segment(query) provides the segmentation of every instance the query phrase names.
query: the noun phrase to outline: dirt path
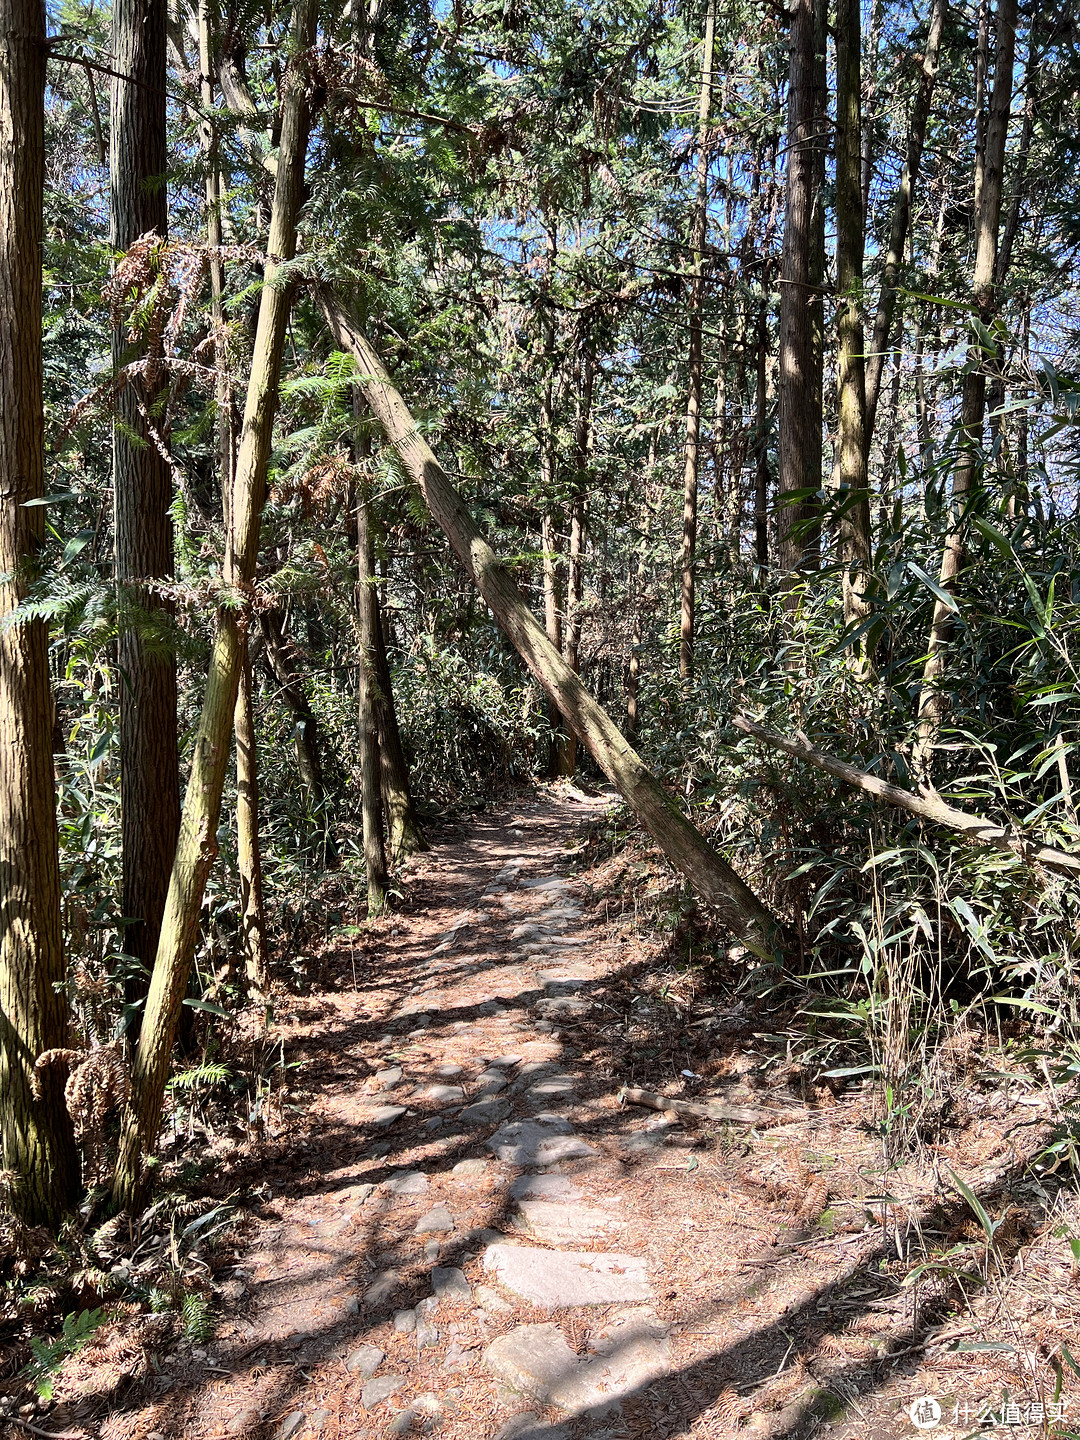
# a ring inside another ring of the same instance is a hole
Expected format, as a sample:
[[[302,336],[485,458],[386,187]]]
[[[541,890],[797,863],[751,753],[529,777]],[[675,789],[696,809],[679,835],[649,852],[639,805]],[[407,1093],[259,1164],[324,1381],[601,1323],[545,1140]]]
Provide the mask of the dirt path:
[[[610,801],[547,794],[480,820],[411,869],[412,908],[384,924],[366,949],[337,948],[335,988],[300,1002],[280,1030],[297,1075],[293,1154],[265,1167],[263,1210],[227,1286],[233,1305],[211,1344],[172,1361],[150,1387],[149,1402],[113,1416],[100,1432],[108,1440],[235,1436],[250,1440],[310,1440],[435,1433],[450,1440],[610,1440],[657,1436],[911,1435],[906,1406],[937,1384],[923,1347],[948,1336],[943,1289],[902,1287],[896,1235],[867,1221],[877,1142],[831,1094],[765,1095],[784,1125],[686,1130],[669,1116],[617,1103],[619,1084],[666,1069],[673,1095],[680,1085],[677,1043],[714,1056],[711,1090],[729,1101],[762,1103],[753,1025],[740,1002],[680,1025],[666,1052],[640,1015],[651,1010],[632,930],[608,922],[607,897],[571,870],[582,831]],[[927,1177],[896,1172],[889,1187],[917,1208]],[[993,1182],[1008,1186],[1019,1172],[1006,1146]],[[945,1231],[960,1215],[935,1214]]]

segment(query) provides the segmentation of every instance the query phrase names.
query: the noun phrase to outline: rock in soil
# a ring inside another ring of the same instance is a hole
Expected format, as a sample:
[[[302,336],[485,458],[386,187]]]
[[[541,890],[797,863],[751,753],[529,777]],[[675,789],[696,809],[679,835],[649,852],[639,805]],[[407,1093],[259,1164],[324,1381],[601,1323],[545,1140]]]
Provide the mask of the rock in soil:
[[[484,1352],[483,1361],[489,1372],[506,1387],[516,1393],[546,1404],[578,1364],[578,1357],[568,1344],[558,1326],[553,1323],[519,1326],[496,1339]]]
[[[567,1306],[586,1306],[642,1302],[652,1298],[652,1289],[646,1274],[644,1261],[631,1255],[582,1252],[557,1252],[507,1244],[492,1244],[483,1254],[483,1268],[506,1289],[533,1304],[549,1309]]]
[[[389,1374],[369,1380],[362,1390],[362,1403],[366,1409],[372,1409],[393,1395],[405,1385],[405,1377],[398,1375]]]
[[[427,1234],[450,1233],[454,1228],[454,1221],[452,1216],[445,1205],[437,1205],[418,1220],[414,1230],[417,1235]]]
[[[421,1172],[413,1171],[400,1172],[383,1182],[381,1188],[393,1194],[401,1196],[412,1196],[426,1193],[429,1187],[429,1181],[427,1175]]]
[[[373,1345],[363,1345],[350,1353],[345,1361],[346,1369],[351,1373],[365,1380],[369,1380],[385,1358],[385,1352]]]
[[[567,1177],[557,1174],[521,1175],[511,1185],[509,1189],[510,1198],[516,1200],[530,1200],[560,1202],[571,1202],[581,1198],[581,1192]]]
[[[620,1226],[625,1222],[600,1209],[544,1200],[525,1201],[520,1202],[519,1210],[520,1222],[528,1231],[546,1244],[557,1245],[582,1243],[611,1228]]]
[[[534,1412],[522,1412],[512,1418],[496,1432],[492,1440],[570,1440],[570,1429],[564,1425],[551,1425],[543,1421],[539,1415]]]
[[[459,1299],[472,1300],[472,1289],[468,1280],[462,1271],[455,1267],[435,1267],[430,1274],[434,1297],[439,1301]]]
[[[598,1152],[578,1136],[569,1122],[564,1117],[539,1115],[532,1119],[517,1121],[503,1125],[487,1140],[487,1145],[500,1160],[517,1166],[549,1165],[566,1159],[595,1157]]]

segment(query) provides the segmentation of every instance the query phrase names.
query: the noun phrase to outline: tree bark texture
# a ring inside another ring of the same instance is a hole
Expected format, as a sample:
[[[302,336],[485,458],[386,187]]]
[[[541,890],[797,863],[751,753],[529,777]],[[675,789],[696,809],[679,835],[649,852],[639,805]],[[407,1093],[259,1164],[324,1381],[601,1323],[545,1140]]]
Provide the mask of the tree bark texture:
[[[767,408],[768,390],[768,329],[767,306],[764,299],[758,307],[755,388],[755,452],[754,531],[754,559],[762,594],[766,593],[769,562],[768,527],[768,498],[770,478],[768,450]],[[768,275],[763,285],[767,292]]]
[[[692,267],[688,313],[689,338],[688,371],[689,376],[684,454],[684,497],[680,565],[680,674],[684,681],[693,676],[698,495],[703,365],[704,250],[707,228],[709,151],[708,121],[711,101],[715,20],[715,0],[707,0],[698,115],[698,143],[695,202],[691,230]]]
[[[171,1048],[191,968],[204,889],[216,852],[216,839],[244,648],[240,620],[233,608],[223,605],[217,614],[207,682],[159,944],[132,1073],[132,1098],[124,1113],[113,1197],[118,1206],[134,1206],[143,1188],[144,1160],[154,1149],[160,1123]],[[282,125],[267,259],[230,511],[233,520],[227,540],[224,577],[234,593],[246,598],[253,584],[291,287],[280,278],[280,268],[295,254],[297,217],[302,199],[308,124],[305,60],[316,36],[317,0],[299,0],[294,12],[291,52],[283,86]]]
[[[270,984],[262,874],[259,817],[258,753],[254,719],[254,692],[249,629],[244,628],[244,651],[234,715],[236,767],[236,819],[239,916],[247,986],[253,994],[267,996]],[[225,533],[231,529],[231,500],[235,468],[233,402],[224,307],[224,265],[220,254],[212,254],[209,262],[215,365],[215,394],[220,482]],[[212,251],[222,246],[221,192],[217,137],[209,116],[214,100],[213,38],[208,0],[199,0],[200,93],[205,114],[200,129],[200,143],[207,167],[205,190],[207,213],[207,241]]]
[[[541,523],[541,537],[545,626],[549,641],[562,651],[562,631],[557,570],[558,542],[555,524],[555,515],[553,509],[545,509]],[[558,757],[561,728],[561,718],[556,707],[548,703],[548,718],[551,735],[547,772],[552,778],[558,774]],[[547,455],[541,450],[541,484],[545,498],[552,494],[554,478],[552,469],[550,485],[545,483],[545,472],[547,468]]]
[[[290,644],[284,633],[283,616],[280,610],[260,612],[259,623],[266,649],[266,658],[281,698],[294,720],[294,739],[298,770],[304,787],[313,806],[321,806],[325,799],[325,789],[318,722],[311,707],[301,678],[296,671]]]
[[[180,822],[176,660],[169,649],[147,629],[169,627],[173,610],[140,581],[169,580],[175,574],[171,512],[173,489],[169,464],[153,438],[142,408],[164,436],[165,378],[159,341],[129,343],[122,322],[113,331],[113,365],[145,360],[148,366],[142,376],[129,378],[118,394],[113,441],[113,472],[116,575],[122,606],[131,610],[119,637],[120,759],[123,913],[133,921],[124,932],[124,948],[149,968],[155,955]],[[112,61],[119,76],[111,81],[110,172],[111,245],[125,252],[141,237],[152,232],[164,240],[167,232],[166,149],[166,0],[115,0],[112,11]]]
[[[71,1122],[64,1105],[64,1072],[51,1066],[35,1074],[35,1062],[42,1052],[67,1045],[67,1013],[52,748],[53,708],[49,679],[46,621],[11,619],[34,575],[46,511],[36,504],[45,490],[42,337],[42,216],[44,173],[45,11],[39,0],[0,0],[0,328],[5,339],[0,347],[0,1133],[3,1168],[11,1174],[10,1205],[27,1223],[54,1225],[76,1200],[78,1164]]]
[[[818,116],[814,0],[793,0],[790,25],[785,218],[782,255],[778,390],[779,418],[779,473],[777,523],[777,563],[790,596],[797,573],[812,567],[816,560],[816,530],[820,508],[816,495],[821,483],[820,359],[814,345],[815,308],[821,302],[812,280],[812,251]]]
[[[869,614],[868,590],[872,565],[872,537],[865,435],[866,410],[862,302],[864,235],[861,180],[861,39],[860,0],[836,0],[836,188],[838,320],[837,380],[838,400],[839,522],[843,568],[844,618],[847,628],[861,624]],[[867,674],[873,657],[866,635],[851,650],[858,671]]]
[[[263,893],[259,821],[258,754],[253,711],[253,678],[250,654],[250,638],[246,630],[243,637],[243,652],[234,717],[237,798],[236,814],[240,920],[247,982],[251,991],[264,995],[269,991],[269,971]]]
[[[1002,203],[1004,163],[1012,98],[1018,0],[999,0],[996,18],[996,48],[994,78],[984,142],[979,151],[975,181],[975,255],[972,286],[973,308],[982,327],[989,327],[995,315],[995,276]],[[965,541],[967,513],[979,481],[988,366],[993,360],[977,341],[970,347],[962,394],[959,452],[953,479],[951,527],[945,541],[940,574],[941,587],[954,595],[966,560]],[[935,603],[918,707],[918,732],[915,750],[916,768],[923,778],[929,778],[933,749],[945,711],[944,671],[946,650],[953,633],[955,610],[938,599]]]
[[[651,432],[642,504],[640,514],[640,537],[636,559],[633,563],[629,588],[632,606],[630,648],[626,686],[626,734],[632,738],[636,736],[639,724],[639,705],[645,613],[649,574],[648,560],[652,515],[649,494],[655,472],[660,426],[656,425]]]
[[[385,818],[389,853],[393,863],[400,864],[413,854],[430,849],[419,821],[412,796],[410,774],[398,724],[380,604],[374,591],[375,627],[373,640],[375,692],[383,808]]]
[[[224,522],[227,528],[230,522],[229,508],[235,460],[234,445],[233,400],[228,349],[228,335],[224,311],[224,263],[220,251],[223,241],[221,206],[221,177],[218,164],[218,138],[209,116],[214,104],[213,65],[213,40],[208,0],[199,0],[200,93],[204,114],[200,129],[200,144],[207,169],[205,184],[207,243],[211,250],[209,263],[215,368],[215,402],[217,410],[217,433]]]
[[[370,499],[361,492],[357,500],[357,571],[356,606],[360,636],[358,676],[358,725],[361,772],[363,843],[367,891],[367,913],[369,919],[378,917],[385,909],[388,884],[383,834],[383,816],[378,718],[376,700],[378,685],[375,660],[379,620],[376,601],[374,551],[370,517]]]
[[[419,434],[414,420],[377,355],[333,291],[322,282],[316,286],[316,296],[338,345],[355,357],[368,401],[439,526],[506,634],[548,696],[559,705],[560,711],[674,866],[735,934],[756,950],[769,954],[785,939],[778,922],[730,866],[712,850],[663,789],[551,642],[473,519],[428,445]]]

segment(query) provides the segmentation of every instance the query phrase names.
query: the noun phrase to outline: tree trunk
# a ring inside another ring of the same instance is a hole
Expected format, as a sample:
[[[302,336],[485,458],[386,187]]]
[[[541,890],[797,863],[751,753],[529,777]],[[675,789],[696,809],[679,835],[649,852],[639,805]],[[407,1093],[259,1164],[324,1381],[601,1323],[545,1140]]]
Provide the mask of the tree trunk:
[[[680,631],[680,675],[685,682],[693,676],[698,490],[702,388],[702,320],[704,289],[704,249],[707,225],[709,155],[708,140],[708,121],[711,101],[715,19],[715,0],[707,0],[698,115],[698,146],[695,205],[691,233],[692,265],[688,320],[689,324],[688,389],[684,459],[684,504],[680,562],[681,578]]]
[[[409,772],[398,725],[393,695],[391,674],[386,651],[381,610],[377,591],[373,589],[375,624],[373,643],[375,696],[383,808],[386,822],[389,853],[393,863],[400,864],[413,854],[429,850],[413,802]]]
[[[362,794],[363,843],[367,889],[367,913],[369,920],[378,917],[386,907],[388,883],[384,846],[378,713],[376,699],[378,684],[375,659],[379,624],[376,599],[374,554],[369,498],[361,491],[357,498],[357,571],[356,604],[360,635],[358,675],[358,715]]]
[[[236,760],[236,823],[239,914],[246,980],[251,993],[266,997],[270,985],[259,833],[258,755],[253,710],[253,679],[248,628],[242,635],[244,649],[234,716]],[[231,500],[235,468],[233,407],[224,307],[224,265],[221,255],[212,253],[209,262],[215,366],[215,394],[220,480],[225,534],[231,531]],[[208,117],[214,102],[211,20],[207,0],[200,0],[198,18],[201,80],[200,89],[204,113],[200,138],[206,165],[207,242],[212,251],[222,247],[221,187],[217,161],[217,137]]]
[[[984,144],[980,147],[975,180],[976,246],[972,290],[973,303],[981,326],[989,329],[996,310],[995,274],[1002,202],[1003,171],[1012,97],[1017,10],[1017,0],[998,0],[995,73]],[[964,378],[961,409],[960,451],[953,479],[953,512],[951,528],[946,538],[940,573],[941,587],[954,594],[965,562],[966,515],[978,483],[986,393],[987,356],[976,340],[969,351],[969,363]],[[944,714],[945,698],[943,687],[945,651],[953,633],[954,608],[939,599],[935,604],[918,708],[919,725],[914,755],[917,773],[929,779],[932,752]]]
[[[545,626],[549,640],[561,651],[562,647],[562,628],[559,601],[557,567],[558,544],[553,510],[545,509],[541,524],[541,542],[543,558],[543,583]],[[559,752],[562,727],[558,708],[548,702],[548,718],[551,737],[547,769],[549,776],[558,776]],[[546,455],[541,452],[541,484],[543,496],[550,497],[553,489],[553,474],[550,481],[545,479]]]
[[[595,363],[590,339],[586,337],[582,342],[581,383],[575,429],[574,458],[575,486],[571,504],[564,652],[566,661],[573,672],[578,673],[584,585],[584,561],[586,526],[586,489],[590,442],[591,415],[595,370]],[[558,774],[568,778],[573,777],[576,767],[577,734],[571,729],[559,737]]]
[[[294,739],[298,771],[313,808],[321,808],[326,798],[318,723],[293,662],[290,645],[284,634],[283,618],[281,610],[259,612],[259,624],[265,645],[267,662],[285,706],[295,720]]]
[[[1033,135],[1035,114],[1038,102],[1039,70],[1035,53],[1036,44],[1033,21],[1025,78],[1026,94],[1023,119],[1013,180],[1013,191],[995,263],[995,285],[1003,286],[1008,275],[1027,188],[1027,167]],[[988,388],[988,418],[992,441],[996,441],[1000,432],[1007,437],[1007,426],[1004,411],[1006,396],[1006,368],[1003,355],[998,353]],[[1010,498],[1010,504],[1017,493],[1014,488]],[[1026,309],[1030,312],[1030,299]]]
[[[761,300],[757,321],[757,339],[755,403],[755,447],[756,453],[754,507],[754,557],[757,570],[757,581],[763,595],[767,595],[767,582],[769,563],[768,530],[768,494],[770,477],[768,457],[767,398],[768,330],[767,301]],[[763,289],[768,292],[768,277],[767,272]]]
[[[55,1226],[77,1197],[78,1163],[71,1122],[65,1106],[63,1069],[52,1066],[35,1073],[35,1061],[43,1052],[67,1046],[67,1008],[52,750],[53,706],[49,680],[47,624],[42,618],[9,623],[37,570],[37,553],[44,535],[44,429],[42,339],[42,217],[44,176],[45,12],[37,0],[0,0],[0,326],[5,340],[0,348],[0,1133],[3,1169],[9,1173],[8,1204],[26,1223]]]
[[[926,43],[920,67],[919,85],[912,108],[905,161],[895,198],[888,247],[885,258],[871,345],[865,368],[865,448],[868,458],[873,435],[885,358],[899,291],[899,279],[909,229],[915,190],[921,168],[922,155],[934,88],[947,0],[932,0]]]
[[[627,675],[626,698],[626,733],[632,737],[636,736],[639,723],[639,700],[642,650],[644,638],[644,620],[648,571],[648,557],[652,512],[649,495],[655,469],[660,427],[656,425],[651,432],[643,499],[640,515],[640,538],[636,561],[633,566],[630,585],[632,610],[630,652]]]
[[[123,914],[134,922],[125,927],[123,948],[149,968],[155,955],[180,823],[176,658],[147,636],[142,614],[159,629],[170,624],[172,610],[139,581],[172,579],[174,571],[173,534],[170,510],[173,494],[170,466],[151,436],[146,415],[162,435],[165,386],[160,339],[130,345],[123,323],[113,330],[113,362],[118,367],[138,358],[150,361],[144,376],[129,379],[118,395],[113,441],[113,473],[116,576],[122,604],[136,611],[121,628],[119,640],[120,762]],[[112,67],[125,79],[112,79],[110,142],[110,241],[116,251],[125,251],[151,231],[164,240],[167,232],[166,151],[166,0],[115,0],[112,12]],[[128,998],[146,993],[143,983]]]
[[[836,127],[836,186],[838,321],[837,385],[838,397],[839,507],[845,627],[861,626],[870,613],[868,593],[872,568],[872,539],[865,434],[866,407],[862,310],[862,278],[864,243],[861,179],[861,43],[860,0],[837,0],[836,25],[837,122]],[[859,674],[868,675],[874,655],[866,635],[850,649]]]
[[[367,399],[440,527],[506,634],[544,690],[553,701],[674,866],[735,934],[756,951],[769,954],[786,939],[778,922],[731,867],[712,850],[628,744],[550,641],[522,598],[516,586],[478,528],[421,434],[380,360],[332,291],[320,282],[315,293],[338,344],[357,359]]]
[[[243,637],[243,651],[234,716],[237,796],[236,814],[240,920],[247,982],[252,991],[265,996],[269,989],[269,974],[262,878],[259,830],[259,797],[256,740],[253,711],[253,680],[248,637],[246,630]]]
[[[556,236],[549,230],[548,235],[544,299],[541,312],[545,368],[539,428],[540,488],[545,507],[541,524],[541,536],[545,622],[548,637],[558,650],[562,648],[562,633],[557,566],[558,545],[554,508],[556,472],[554,397],[554,324],[547,293],[555,266]],[[548,702],[548,716],[550,739],[547,772],[552,779],[558,775],[560,749],[565,740],[557,707]]]
[[[218,140],[209,116],[214,103],[212,37],[208,0],[199,0],[198,23],[201,79],[200,91],[204,114],[200,129],[200,143],[206,164],[205,193],[207,212],[207,242],[212,252],[209,262],[215,369],[215,396],[223,517],[226,528],[230,524],[229,507],[235,465],[233,407],[224,305],[224,264],[220,251],[223,241],[221,179],[218,167]]]
[[[815,565],[821,468],[820,359],[814,345],[814,307],[821,304],[811,279],[816,156],[821,141],[816,132],[818,113],[816,74],[814,0],[792,0],[790,29],[785,220],[782,255],[778,390],[779,412],[779,475],[777,525],[777,565],[783,577],[789,608],[798,601],[794,586],[800,573]]]
[[[241,621],[233,607],[223,604],[217,612],[213,647],[161,935],[132,1072],[132,1097],[124,1112],[113,1196],[116,1206],[134,1206],[143,1190],[143,1161],[155,1149],[172,1044],[190,971],[205,885],[216,853],[216,835],[243,657]],[[232,525],[225,556],[224,580],[234,593],[249,594],[254,577],[291,287],[280,278],[280,270],[295,254],[297,217],[302,197],[308,126],[306,59],[315,41],[317,0],[299,0],[294,12],[293,47],[284,87],[281,134],[268,252],[231,506]]]

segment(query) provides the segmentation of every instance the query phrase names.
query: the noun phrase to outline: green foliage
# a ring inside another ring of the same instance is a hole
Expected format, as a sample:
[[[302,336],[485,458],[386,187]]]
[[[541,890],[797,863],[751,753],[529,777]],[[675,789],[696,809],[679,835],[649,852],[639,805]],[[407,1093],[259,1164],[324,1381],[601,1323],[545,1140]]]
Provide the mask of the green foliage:
[[[33,1385],[41,1399],[46,1401],[51,1400],[56,1379],[66,1359],[80,1350],[92,1337],[99,1325],[103,1323],[103,1310],[98,1308],[69,1314],[64,1317],[61,1334],[53,1341],[32,1337],[30,1344],[34,1357],[23,1372]]]
[[[184,1295],[181,1308],[184,1338],[194,1343],[203,1343],[213,1338],[215,1327],[211,1303],[203,1296],[195,1293]]]

